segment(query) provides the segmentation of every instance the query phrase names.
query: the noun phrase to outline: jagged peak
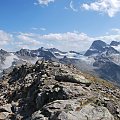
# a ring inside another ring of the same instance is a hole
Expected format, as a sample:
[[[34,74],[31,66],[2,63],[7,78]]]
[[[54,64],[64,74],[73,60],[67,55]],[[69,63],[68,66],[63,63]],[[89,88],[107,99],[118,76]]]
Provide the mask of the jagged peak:
[[[116,46],[120,45],[120,42],[118,41],[113,41],[109,44],[112,46]]]
[[[90,49],[94,48],[95,49],[100,49],[104,47],[108,46],[104,41],[100,40],[95,40],[92,44],[90,48]]]

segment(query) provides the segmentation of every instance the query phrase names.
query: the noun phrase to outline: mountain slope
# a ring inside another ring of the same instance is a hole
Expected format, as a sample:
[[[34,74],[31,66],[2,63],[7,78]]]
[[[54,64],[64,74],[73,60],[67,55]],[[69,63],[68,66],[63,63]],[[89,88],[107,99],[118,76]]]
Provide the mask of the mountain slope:
[[[17,56],[12,53],[10,53],[6,51],[1,49],[0,52],[0,71],[1,71],[12,66],[13,62],[19,59]]]
[[[49,61],[42,61],[38,60],[35,64],[27,64],[20,66],[16,67],[8,74],[4,74],[3,78],[0,82],[1,87],[0,88],[0,119],[18,120],[16,119],[23,120],[38,120],[36,119],[45,120],[89,120],[95,120],[99,119],[108,120],[119,120],[120,112],[120,89],[110,83],[100,79],[81,72],[71,65],[65,65],[60,63]]]
[[[98,68],[94,69],[99,75],[101,78],[106,79],[112,81],[112,82],[120,85],[120,71],[119,73],[120,69],[120,66],[116,64],[107,58],[103,56],[98,56],[100,57],[96,58],[96,60],[93,65],[94,66]]]
[[[90,63],[91,66],[88,66],[92,68],[92,72],[87,69],[87,67],[84,71],[98,76],[107,80],[109,80],[113,82],[114,83],[120,84],[120,71],[119,73],[120,69],[120,52],[115,49],[117,47],[113,47],[113,45],[117,46],[119,42],[112,41],[110,45],[100,40],[96,40],[98,41],[94,41],[90,47],[86,52],[84,56],[87,58],[85,59],[90,59],[90,58],[94,59],[94,61],[91,65]],[[88,61],[84,60],[85,61],[87,62]],[[79,66],[78,64],[77,66]]]
[[[116,41],[112,41],[110,44],[112,47],[120,52],[120,42]]]

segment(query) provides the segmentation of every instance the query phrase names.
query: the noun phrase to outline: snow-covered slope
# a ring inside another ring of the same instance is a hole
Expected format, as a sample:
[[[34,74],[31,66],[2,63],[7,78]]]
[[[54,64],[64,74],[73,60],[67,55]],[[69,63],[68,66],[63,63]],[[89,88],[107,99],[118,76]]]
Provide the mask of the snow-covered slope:
[[[81,56],[80,59],[80,60],[86,62],[84,63],[88,64],[92,66],[95,61],[94,57]]]
[[[19,60],[19,58],[15,55],[12,53],[10,53],[10,55],[6,57],[5,61],[2,63],[5,63],[1,65],[3,70],[4,69],[11,67],[13,62],[17,60]]]
[[[115,49],[120,52],[120,42],[118,41],[112,41],[110,44],[110,46],[114,48]]]
[[[120,52],[120,45],[116,45],[118,46],[110,46],[112,47],[118,51]]]

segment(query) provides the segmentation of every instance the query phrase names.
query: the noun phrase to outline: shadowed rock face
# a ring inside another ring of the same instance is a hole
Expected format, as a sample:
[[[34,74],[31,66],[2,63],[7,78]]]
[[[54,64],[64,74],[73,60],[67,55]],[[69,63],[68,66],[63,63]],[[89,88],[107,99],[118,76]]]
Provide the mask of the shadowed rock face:
[[[25,56],[32,57],[41,57],[45,59],[46,60],[50,60],[51,58],[55,58],[55,57],[49,49],[47,50],[46,48],[45,51],[43,47],[40,48],[36,50],[22,49],[21,50],[16,52],[15,54],[17,55],[27,57]]]
[[[103,48],[107,46],[108,45],[104,42],[100,40],[97,40],[93,42],[90,48],[91,49],[95,49],[99,51],[103,51]]]
[[[70,65],[65,65],[60,63],[49,61],[42,61],[38,60],[35,64],[27,64],[20,66],[15,67],[10,73],[4,74],[3,78],[0,82],[0,118],[7,120],[7,119],[12,120],[38,120],[36,119],[43,120],[95,120],[99,119],[108,120],[119,120],[120,112],[120,90],[116,87],[109,83],[86,74],[84,74],[80,71],[77,70],[74,66]]]
[[[8,52],[2,49],[0,51],[0,55],[4,55],[9,53]]]
[[[112,46],[116,46],[120,45],[120,42],[114,41],[113,41],[109,44]]]
[[[96,42],[95,40],[87,51],[86,50],[85,56],[89,56],[95,54],[101,53],[105,51],[105,49],[107,46],[108,45],[104,42],[100,40],[96,40]]]

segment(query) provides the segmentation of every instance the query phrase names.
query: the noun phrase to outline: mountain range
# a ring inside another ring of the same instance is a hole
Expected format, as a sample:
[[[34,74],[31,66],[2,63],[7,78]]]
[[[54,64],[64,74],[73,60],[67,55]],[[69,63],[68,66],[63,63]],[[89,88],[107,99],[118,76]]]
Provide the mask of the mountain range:
[[[41,59],[52,61],[58,61],[65,64],[71,64],[75,66],[83,72],[85,72],[94,75],[99,76],[99,77],[104,79],[109,80],[115,84],[119,84],[120,86],[120,42],[114,41],[113,41],[109,44],[106,43],[101,40],[95,40],[90,47],[84,54],[79,52],[73,51],[66,52],[58,50],[59,49],[53,48],[47,49],[43,47],[40,48],[36,50],[22,49],[18,51],[14,52],[8,52],[2,49],[0,51],[0,67],[1,75],[11,70],[14,66],[18,66],[27,62],[34,63],[38,60]]]
[[[88,50],[83,54],[79,52],[74,51],[64,52],[54,48],[47,49],[42,47],[36,50],[22,49],[18,51],[14,52],[8,52],[4,50],[0,49],[0,67],[1,71],[0,86],[0,120],[120,120],[120,59],[119,42],[114,41],[108,44],[100,40],[95,40],[92,44]]]

